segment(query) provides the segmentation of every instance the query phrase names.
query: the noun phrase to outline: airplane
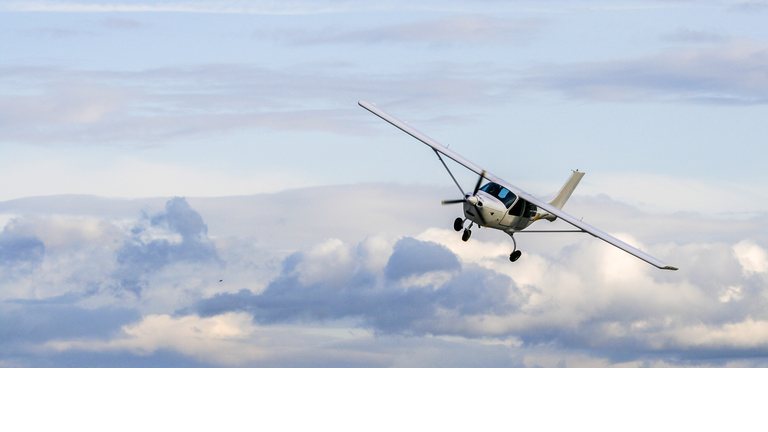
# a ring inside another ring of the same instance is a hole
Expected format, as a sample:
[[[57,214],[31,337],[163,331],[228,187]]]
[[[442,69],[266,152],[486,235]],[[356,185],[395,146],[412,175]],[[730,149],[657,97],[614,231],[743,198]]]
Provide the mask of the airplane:
[[[670,265],[590,225],[563,211],[563,207],[584,175],[584,172],[574,171],[555,197],[551,201],[546,202],[527,193],[521,189],[492,174],[398,119],[382,110],[374,104],[362,100],[357,103],[362,107],[416,139],[432,148],[462,194],[463,198],[443,201],[442,204],[463,204],[464,218],[459,217],[454,222],[454,231],[462,231],[462,241],[468,241],[471,235],[473,225],[495,229],[505,232],[513,239],[514,248],[508,259],[515,263],[523,253],[518,249],[514,234],[521,232],[539,220],[554,221],[559,218],[576,228],[576,230],[529,230],[525,232],[549,233],[568,232],[587,233],[612,245],[662,270],[678,270],[678,268]],[[480,176],[472,192],[467,194],[461,187],[441,155],[445,156]],[[466,220],[470,221],[469,227],[465,227]],[[484,179],[489,181],[483,186]]]

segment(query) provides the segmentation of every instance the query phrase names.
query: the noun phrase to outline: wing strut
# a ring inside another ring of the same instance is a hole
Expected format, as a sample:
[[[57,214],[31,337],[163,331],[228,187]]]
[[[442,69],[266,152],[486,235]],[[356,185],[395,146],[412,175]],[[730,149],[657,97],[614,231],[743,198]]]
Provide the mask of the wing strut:
[[[458,188],[461,192],[462,196],[466,196],[466,194],[465,193],[444,161],[437,150],[433,149],[435,153],[451,177]]]

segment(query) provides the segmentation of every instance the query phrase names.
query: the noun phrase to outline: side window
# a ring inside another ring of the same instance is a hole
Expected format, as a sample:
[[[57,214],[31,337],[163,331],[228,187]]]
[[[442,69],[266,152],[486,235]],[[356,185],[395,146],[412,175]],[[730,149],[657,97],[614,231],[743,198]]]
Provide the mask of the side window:
[[[502,187],[497,196],[504,204],[507,208],[509,208],[515,200],[517,198],[516,195],[505,188]]]
[[[510,209],[509,214],[515,216],[522,216],[524,204],[526,202],[522,199],[518,199],[514,206]]]
[[[531,203],[528,203],[526,215],[527,218],[534,218],[536,215],[538,209],[537,206]]]

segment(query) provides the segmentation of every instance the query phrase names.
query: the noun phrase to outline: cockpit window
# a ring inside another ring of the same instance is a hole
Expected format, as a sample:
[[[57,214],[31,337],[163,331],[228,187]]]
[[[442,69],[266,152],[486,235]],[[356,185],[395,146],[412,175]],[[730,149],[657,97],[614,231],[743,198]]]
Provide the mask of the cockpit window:
[[[498,184],[491,182],[484,186],[480,189],[502,201],[507,208],[511,206],[517,198],[515,194]]]

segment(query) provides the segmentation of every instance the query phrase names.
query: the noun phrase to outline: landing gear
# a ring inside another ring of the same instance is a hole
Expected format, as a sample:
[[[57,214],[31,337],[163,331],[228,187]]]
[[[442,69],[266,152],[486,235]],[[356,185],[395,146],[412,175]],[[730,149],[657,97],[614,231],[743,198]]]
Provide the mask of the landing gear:
[[[512,233],[508,233],[512,239],[513,240],[514,248],[513,252],[510,254],[509,259],[511,262],[515,262],[521,257],[522,253],[521,251],[517,250],[516,241],[514,238],[513,231]]]
[[[464,219],[460,218],[456,218],[453,226],[455,231],[457,231],[457,232],[462,230],[464,222]]]
[[[471,235],[471,230],[469,229],[465,229],[462,235],[462,241],[466,242],[467,241],[468,241]]]

